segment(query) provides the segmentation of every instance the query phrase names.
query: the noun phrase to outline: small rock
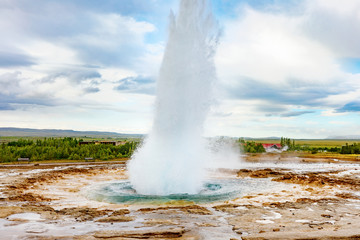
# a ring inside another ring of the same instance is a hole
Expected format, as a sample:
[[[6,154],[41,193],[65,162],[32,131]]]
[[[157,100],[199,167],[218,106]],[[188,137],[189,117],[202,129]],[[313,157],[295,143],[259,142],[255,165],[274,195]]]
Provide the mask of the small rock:
[[[196,226],[201,227],[217,227],[218,225],[210,223],[195,223]]]
[[[121,210],[117,210],[112,213],[111,216],[116,216],[129,214],[131,212],[127,209],[119,209]]]
[[[95,221],[98,222],[129,222],[134,220],[135,219],[134,217],[126,216],[110,216],[112,217],[107,217],[101,218]]]
[[[145,222],[144,221],[144,225],[149,226],[166,225],[170,226],[168,225],[177,225],[180,223],[171,220],[161,219],[150,219]]]
[[[93,236],[96,238],[104,239],[115,238],[138,238],[142,239],[149,238],[156,238],[160,239],[169,238],[180,238],[187,231],[183,228],[167,228],[169,229],[154,230],[150,230],[128,231],[118,231],[114,230],[106,231],[100,231],[96,232]]]

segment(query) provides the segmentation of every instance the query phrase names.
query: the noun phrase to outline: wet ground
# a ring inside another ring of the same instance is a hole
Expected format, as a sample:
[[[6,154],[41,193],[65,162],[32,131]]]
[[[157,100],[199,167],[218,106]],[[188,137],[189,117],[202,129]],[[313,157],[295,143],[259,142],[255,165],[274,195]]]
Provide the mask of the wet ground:
[[[260,179],[258,185],[253,186],[253,191],[245,192],[232,199],[208,203],[196,203],[189,201],[171,201],[164,203],[138,203],[116,204],[92,200],[87,197],[92,186],[106,182],[127,180],[126,166],[122,163],[101,163],[44,165],[25,164],[9,166],[0,166],[0,239],[182,239],[360,239],[360,162],[354,161],[345,162],[337,159],[305,158],[294,155],[282,154],[246,155],[239,169],[219,169],[210,173],[212,179]],[[264,182],[272,182],[264,188]]]

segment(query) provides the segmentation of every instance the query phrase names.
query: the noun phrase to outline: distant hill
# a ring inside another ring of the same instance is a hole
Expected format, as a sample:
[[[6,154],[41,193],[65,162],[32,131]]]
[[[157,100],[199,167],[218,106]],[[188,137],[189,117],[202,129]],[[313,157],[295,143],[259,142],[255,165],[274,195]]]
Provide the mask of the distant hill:
[[[326,139],[330,139],[345,140],[360,140],[360,135],[348,135],[346,136],[330,136]]]
[[[240,137],[245,139],[248,140],[279,140],[282,138],[273,136],[271,137],[264,137],[260,138],[246,137]]]
[[[47,129],[40,129],[20,128],[0,128],[0,136],[4,136],[27,137],[81,137],[106,138],[140,138],[144,136],[143,134],[128,134],[112,132],[89,131],[79,131],[69,130]]]

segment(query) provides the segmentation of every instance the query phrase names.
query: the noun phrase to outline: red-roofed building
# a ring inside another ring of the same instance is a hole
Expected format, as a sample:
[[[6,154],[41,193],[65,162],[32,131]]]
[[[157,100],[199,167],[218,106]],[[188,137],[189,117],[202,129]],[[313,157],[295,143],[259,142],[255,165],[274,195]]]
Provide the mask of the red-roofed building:
[[[281,149],[282,148],[281,144],[268,143],[264,143],[262,144],[265,149],[273,148],[274,149]]]

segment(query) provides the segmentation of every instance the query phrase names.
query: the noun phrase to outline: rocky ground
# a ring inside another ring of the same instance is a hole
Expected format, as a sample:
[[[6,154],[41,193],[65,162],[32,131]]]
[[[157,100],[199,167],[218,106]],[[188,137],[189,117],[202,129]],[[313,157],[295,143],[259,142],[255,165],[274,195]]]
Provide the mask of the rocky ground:
[[[41,165],[25,164],[10,166],[0,166],[0,239],[211,239],[360,239],[360,165],[357,161],[347,162],[335,159],[307,159],[293,155],[275,154],[247,155],[240,169],[222,169],[212,172],[213,177],[220,178],[268,179],[278,184],[276,188],[259,190],[255,187],[253,192],[234,199],[220,202],[201,204],[181,201],[164,204],[114,204],[86,199],[85,189],[94,184],[107,181],[127,179],[126,166],[121,163],[90,163],[83,165],[68,164],[54,165]]]

